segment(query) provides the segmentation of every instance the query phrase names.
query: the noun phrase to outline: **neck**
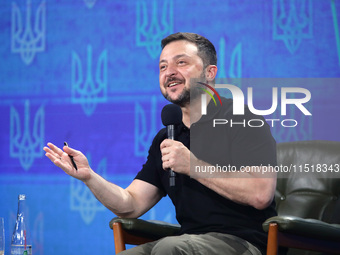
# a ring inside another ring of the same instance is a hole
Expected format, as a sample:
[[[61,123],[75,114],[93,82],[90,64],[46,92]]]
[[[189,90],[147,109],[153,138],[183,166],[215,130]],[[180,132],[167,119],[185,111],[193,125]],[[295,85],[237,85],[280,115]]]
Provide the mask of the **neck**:
[[[188,104],[182,107],[181,107],[183,115],[183,119],[182,120],[185,126],[189,128],[192,124],[197,122],[201,117],[202,116],[201,111],[201,99],[199,98],[197,99],[192,101]],[[207,105],[208,105],[211,99],[210,97],[208,98],[207,99]]]

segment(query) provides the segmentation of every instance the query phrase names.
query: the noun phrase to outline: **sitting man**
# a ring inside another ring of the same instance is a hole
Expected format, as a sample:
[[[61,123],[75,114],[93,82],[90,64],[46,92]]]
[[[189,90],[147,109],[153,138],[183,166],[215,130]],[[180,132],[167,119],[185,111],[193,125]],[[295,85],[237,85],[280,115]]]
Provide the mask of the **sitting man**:
[[[273,198],[276,185],[276,173],[263,174],[263,166],[276,165],[276,144],[263,118],[250,113],[246,106],[244,115],[233,116],[233,100],[222,98],[221,105],[215,106],[212,100],[208,101],[206,116],[201,114],[201,94],[196,87],[203,83],[214,87],[217,70],[217,60],[215,48],[211,42],[202,36],[190,33],[175,33],[163,39],[159,65],[159,74],[160,90],[167,100],[179,106],[183,114],[182,123],[177,126],[177,140],[167,139],[166,130],[162,129],[155,137],[149,151],[147,161],[130,185],[125,189],[105,180],[91,169],[85,156],[79,151],[66,147],[62,150],[50,143],[44,149],[49,159],[68,174],[84,182],[102,204],[120,217],[136,218],[144,214],[164,196],[168,194],[175,207],[177,219],[181,226],[180,236],[169,237],[124,251],[124,254],[265,254],[266,244],[266,235],[262,229],[262,223],[268,218],[276,215]],[[252,118],[262,119],[265,124],[261,127],[252,127],[244,125],[221,125],[213,128],[212,119],[232,120],[236,123],[243,123]],[[223,171],[213,178],[193,170],[206,169],[216,166],[228,166],[238,171]],[[176,173],[176,183],[174,187],[169,186],[169,169]],[[72,156],[79,170],[74,168],[68,155]],[[259,171],[242,171],[256,168]],[[200,83],[192,82],[199,79]]]

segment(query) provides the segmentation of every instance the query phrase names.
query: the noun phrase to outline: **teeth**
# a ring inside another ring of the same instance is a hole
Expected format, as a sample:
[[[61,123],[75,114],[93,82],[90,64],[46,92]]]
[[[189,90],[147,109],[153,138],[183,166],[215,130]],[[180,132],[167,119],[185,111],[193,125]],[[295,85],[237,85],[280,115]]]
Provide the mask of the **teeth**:
[[[180,83],[175,82],[175,83],[168,84],[170,85],[167,87],[171,87],[176,85]]]

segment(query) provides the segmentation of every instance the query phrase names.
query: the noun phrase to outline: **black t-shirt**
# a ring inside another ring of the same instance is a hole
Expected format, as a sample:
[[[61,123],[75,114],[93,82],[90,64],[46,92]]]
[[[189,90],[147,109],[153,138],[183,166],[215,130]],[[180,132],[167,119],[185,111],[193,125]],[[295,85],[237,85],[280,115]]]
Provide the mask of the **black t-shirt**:
[[[166,137],[166,130],[162,129],[155,137],[149,151],[148,158],[141,171],[137,174],[136,178],[147,182],[159,188],[165,195],[169,195],[176,209],[176,217],[181,227],[181,233],[196,234],[211,232],[217,232],[231,234],[249,241],[263,251],[266,246],[267,238],[262,229],[262,223],[268,218],[276,215],[274,200],[268,208],[259,211],[253,207],[239,204],[223,197],[187,175],[176,174],[176,187],[169,187],[169,173],[162,168],[160,145]],[[269,126],[262,117],[254,115],[245,107],[245,115],[234,116],[232,112],[232,100],[223,98],[223,106],[218,107],[210,102],[207,111],[207,115],[203,116],[199,121],[192,125],[190,130],[182,124],[177,127],[177,140],[183,143],[198,158],[213,165],[232,165],[238,169],[242,166],[276,165],[276,144],[270,132]],[[212,119],[220,119],[229,120],[229,124],[231,119],[236,123],[244,123],[247,125],[239,124],[231,125],[220,125],[212,126]],[[251,127],[246,123],[251,119],[261,119],[265,124],[261,127]],[[190,131],[194,137],[199,139],[190,140]],[[222,129],[217,132],[216,128]]]

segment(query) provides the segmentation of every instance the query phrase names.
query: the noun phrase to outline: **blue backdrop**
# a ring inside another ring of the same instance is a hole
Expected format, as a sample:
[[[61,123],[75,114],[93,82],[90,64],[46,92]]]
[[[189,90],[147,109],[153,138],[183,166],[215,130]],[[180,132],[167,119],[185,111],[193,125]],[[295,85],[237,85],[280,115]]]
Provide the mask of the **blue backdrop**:
[[[42,148],[49,141],[62,147],[64,140],[88,156],[93,169],[114,183],[126,187],[141,168],[154,135],[161,128],[160,111],[166,103],[159,91],[158,76],[158,59],[160,52],[160,40],[168,34],[179,31],[194,32],[204,35],[213,42],[218,52],[219,64],[218,78],[231,79],[245,77],[300,78],[338,78],[340,74],[340,0],[230,0],[221,1],[177,0],[128,0],[124,1],[92,0],[15,0],[0,2],[0,108],[1,114],[0,137],[0,217],[5,217],[7,254],[16,216],[18,194],[26,193],[29,210],[29,228],[33,237],[33,254],[114,254],[114,247],[112,233],[107,224],[114,215],[100,204],[82,183],[71,178],[51,163],[44,155]],[[335,80],[327,82],[300,85],[311,92],[312,98],[306,105],[313,116],[305,116],[290,110],[287,118],[296,118],[300,124],[287,130],[279,125],[271,129],[277,142],[318,139],[340,141],[339,124],[339,102],[340,84]],[[166,198],[142,218],[176,222],[171,202]],[[271,105],[271,91],[266,86],[254,88],[259,105]]]

